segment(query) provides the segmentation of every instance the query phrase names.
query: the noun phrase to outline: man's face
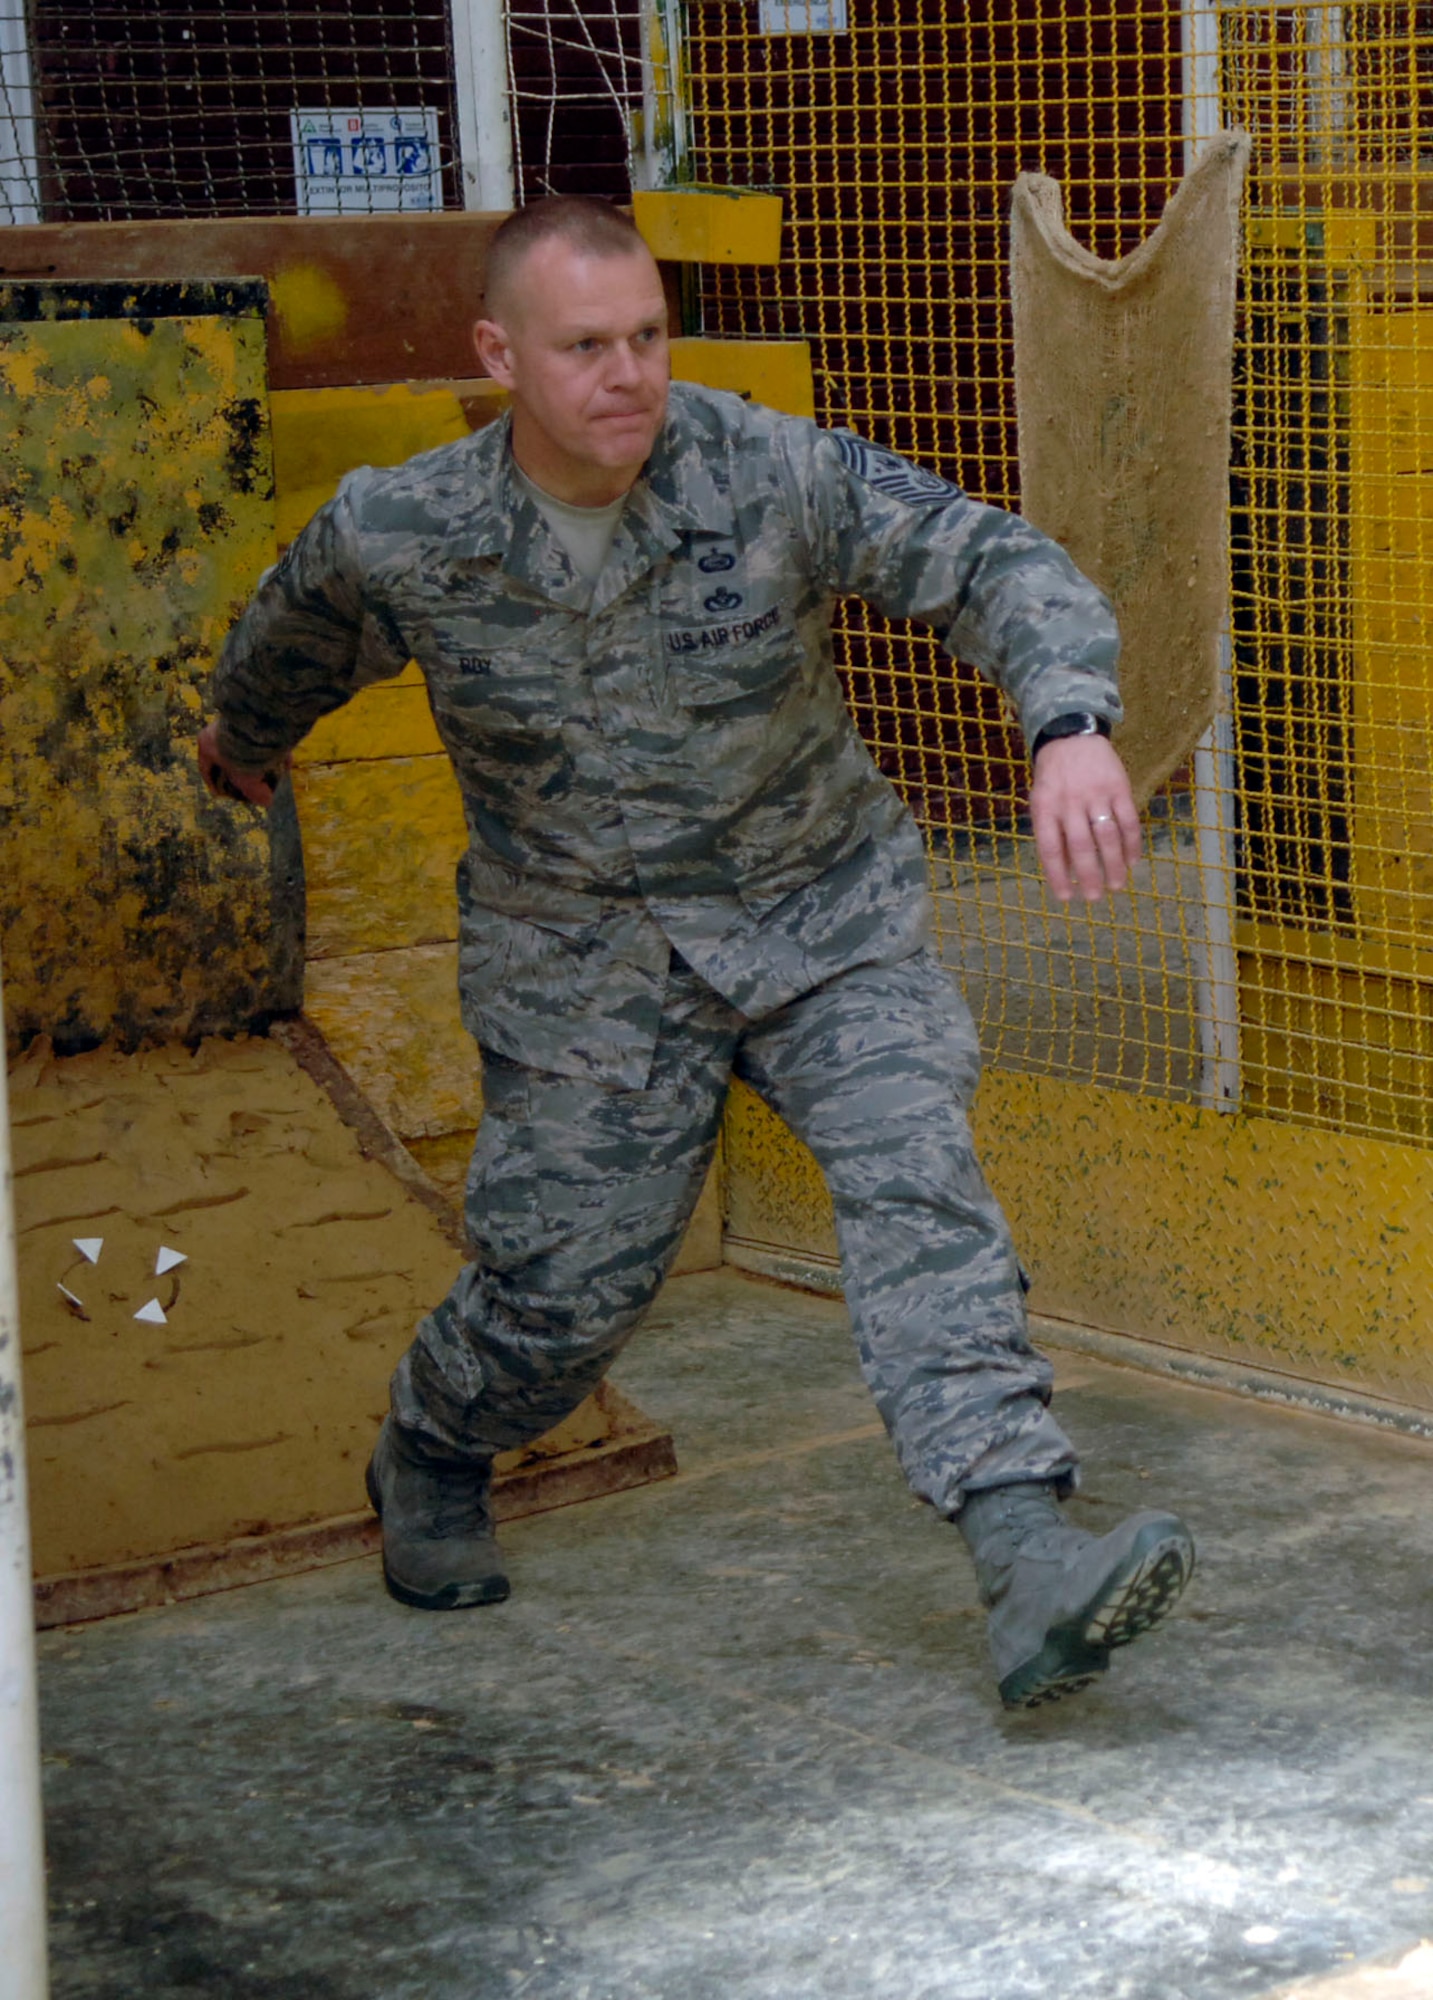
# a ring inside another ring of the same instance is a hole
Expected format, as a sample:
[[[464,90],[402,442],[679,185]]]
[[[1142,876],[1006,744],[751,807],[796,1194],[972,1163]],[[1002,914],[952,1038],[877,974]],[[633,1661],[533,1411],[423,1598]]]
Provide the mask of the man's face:
[[[475,341],[481,362],[513,398],[513,446],[520,465],[539,485],[576,504],[601,504],[629,488],[648,458],[665,417],[669,376],[666,299],[656,265],[645,249],[594,257],[558,237],[537,243],[511,275],[496,318],[477,322]]]

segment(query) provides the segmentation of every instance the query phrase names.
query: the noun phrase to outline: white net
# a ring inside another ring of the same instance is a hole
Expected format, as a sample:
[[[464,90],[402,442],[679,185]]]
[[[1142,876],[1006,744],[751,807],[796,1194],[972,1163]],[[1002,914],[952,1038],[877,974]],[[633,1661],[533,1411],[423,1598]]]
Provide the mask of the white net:
[[[240,213],[351,212],[458,205],[451,35],[446,0],[350,0],[342,7],[295,4],[295,0],[212,0],[206,5],[134,4],[134,0],[0,0],[0,219],[79,221]]]
[[[516,142],[517,200],[527,201],[549,194],[584,193],[624,200],[630,192],[629,137],[643,101],[639,0],[533,0],[507,9]]]

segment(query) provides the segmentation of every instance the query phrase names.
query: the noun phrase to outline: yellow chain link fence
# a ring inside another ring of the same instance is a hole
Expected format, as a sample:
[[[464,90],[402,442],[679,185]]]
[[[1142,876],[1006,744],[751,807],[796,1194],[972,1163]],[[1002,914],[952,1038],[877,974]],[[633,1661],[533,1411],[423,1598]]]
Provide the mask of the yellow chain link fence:
[[[1433,534],[1433,170],[1433,6],[1408,0],[1176,7],[1108,0],[935,0],[897,9],[849,0],[849,24],[829,32],[766,33],[756,1],[692,0],[685,40],[697,180],[782,190],[788,217],[783,263],[771,270],[708,269],[702,301],[707,332],[811,340],[820,420],[850,426],[943,472],[981,499],[1019,505],[1004,217],[1011,183],[1026,168],[1060,180],[1072,232],[1105,258],[1127,253],[1155,224],[1201,133],[1239,123],[1254,135],[1237,340],[1226,717],[1219,733],[1165,787],[1148,813],[1148,851],[1132,893],[1092,913],[1064,913],[1042,893],[1024,814],[1024,753],[990,691],[967,669],[953,670],[928,635],[846,607],[839,640],[850,696],[875,755],[927,830],[944,952],[961,971],[993,1066],[1424,1146],[1433,1144],[1433,769],[1429,541]],[[848,10],[819,0],[817,24]]]

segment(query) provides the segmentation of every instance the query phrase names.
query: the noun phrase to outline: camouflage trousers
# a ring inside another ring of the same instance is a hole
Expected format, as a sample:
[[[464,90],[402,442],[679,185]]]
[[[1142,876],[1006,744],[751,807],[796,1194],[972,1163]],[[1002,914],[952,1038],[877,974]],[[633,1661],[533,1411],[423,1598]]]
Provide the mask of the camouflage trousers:
[[[541,1072],[483,1051],[485,1108],[468,1180],[467,1219],[474,1256],[445,1300],[424,1321],[392,1380],[397,1419],[447,1446],[480,1455],[525,1443],[553,1426],[595,1388],[650,1303],[677,1249],[712,1159],[730,1075],[748,1082],[815,1153],[833,1198],[846,1296],[863,1372],[913,1491],[953,1518],[968,1490],[1036,1478],[1074,1485],[1076,1454],[1047,1408],[1052,1370],[1029,1344],[1019,1269],[1007,1226],[975,1160],[966,1114],[980,1072],[977,1039],[964,1001],[935,957],[924,950],[894,965],[855,967],[759,1021],[741,1017],[674,955],[654,1063],[645,1089],[612,1088]]]

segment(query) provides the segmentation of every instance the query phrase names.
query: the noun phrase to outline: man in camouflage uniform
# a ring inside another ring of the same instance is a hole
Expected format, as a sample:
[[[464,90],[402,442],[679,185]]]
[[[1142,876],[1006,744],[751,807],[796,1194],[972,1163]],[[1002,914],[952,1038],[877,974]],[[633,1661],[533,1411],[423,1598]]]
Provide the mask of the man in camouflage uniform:
[[[1057,896],[1123,886],[1139,823],[1108,729],[1119,718],[1116,633],[1107,604],[1039,532],[863,440],[668,379],[665,299],[654,262],[619,213],[579,197],[521,210],[494,239],[477,351],[512,403],[501,423],[391,470],[352,473],[263,581],[225,648],[200,758],[209,782],[267,804],[276,770],[319,717],[416,658],[461,785],[471,841],[459,871],[461,1008],[482,1052],[485,1108],[467,1188],[472,1261],[401,1360],[369,1477],[392,1594],[427,1609],[498,1601],[509,1591],[487,1505],[491,1456],[549,1430],[596,1386],[660,1285],[705,1179],[731,1074],[747,1080],[813,1150],[831,1188],[860,1363],[914,1490],[962,1528],[976,1561],[1003,1698],[1029,1704],[1080,1687],[1173,1603],[1193,1563],[1188,1533],[1172,1515],[1141,1514],[1098,1541],[1065,1522],[1057,1503],[1076,1483],[1076,1453],[1048,1409],[1052,1371],[1028,1342],[1020,1272],[1005,1220],[979,1173],[966,1120],[980,1065],[973,1023],[932,949],[926,859],[918,831],[853,728],[833,669],[830,613],[843,594],[930,624],[949,651],[979,663],[1012,701],[1038,758],[1031,805],[1039,851]]]

